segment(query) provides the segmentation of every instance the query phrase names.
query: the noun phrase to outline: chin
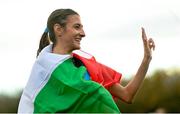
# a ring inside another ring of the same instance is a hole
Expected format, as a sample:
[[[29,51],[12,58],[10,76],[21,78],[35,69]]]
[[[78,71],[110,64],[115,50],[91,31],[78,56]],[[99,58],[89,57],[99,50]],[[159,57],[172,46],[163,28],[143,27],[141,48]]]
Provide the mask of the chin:
[[[81,48],[81,47],[77,47],[76,50],[82,49]]]
[[[79,46],[75,46],[73,50],[78,50],[82,48]]]

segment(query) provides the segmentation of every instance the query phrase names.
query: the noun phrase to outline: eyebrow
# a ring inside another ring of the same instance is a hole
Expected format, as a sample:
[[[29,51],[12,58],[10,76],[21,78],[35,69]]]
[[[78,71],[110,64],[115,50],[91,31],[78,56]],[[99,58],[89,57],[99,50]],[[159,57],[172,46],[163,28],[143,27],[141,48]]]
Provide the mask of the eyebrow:
[[[83,27],[83,25],[79,23],[75,23],[74,25],[78,25],[82,27]]]

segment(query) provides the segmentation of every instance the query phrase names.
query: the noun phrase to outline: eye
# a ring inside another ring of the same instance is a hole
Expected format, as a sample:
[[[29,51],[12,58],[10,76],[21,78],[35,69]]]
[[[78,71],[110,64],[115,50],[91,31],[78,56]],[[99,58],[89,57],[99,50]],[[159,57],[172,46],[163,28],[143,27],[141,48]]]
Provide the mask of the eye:
[[[74,28],[76,29],[80,29],[80,25],[75,25]]]

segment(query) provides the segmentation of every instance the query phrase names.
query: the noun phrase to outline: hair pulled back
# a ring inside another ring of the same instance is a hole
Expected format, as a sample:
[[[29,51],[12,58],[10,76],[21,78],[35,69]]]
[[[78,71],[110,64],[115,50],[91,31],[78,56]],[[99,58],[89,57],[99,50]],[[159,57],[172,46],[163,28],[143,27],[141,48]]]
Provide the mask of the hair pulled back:
[[[48,18],[47,23],[47,27],[41,37],[39,45],[39,49],[37,51],[37,56],[38,56],[42,49],[47,46],[52,42],[54,47],[55,43],[56,45],[56,40],[54,31],[53,26],[56,24],[58,24],[62,26],[63,27],[67,26],[66,25],[66,21],[68,16],[71,15],[79,15],[78,13],[71,9],[58,9],[54,11],[53,11]]]

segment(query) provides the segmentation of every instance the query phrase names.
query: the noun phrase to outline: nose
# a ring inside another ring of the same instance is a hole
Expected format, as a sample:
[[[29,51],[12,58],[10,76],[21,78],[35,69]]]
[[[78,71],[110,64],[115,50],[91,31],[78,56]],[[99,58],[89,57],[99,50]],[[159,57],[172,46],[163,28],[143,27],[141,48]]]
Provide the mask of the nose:
[[[81,37],[85,37],[85,33],[83,29],[82,28],[80,33]]]

